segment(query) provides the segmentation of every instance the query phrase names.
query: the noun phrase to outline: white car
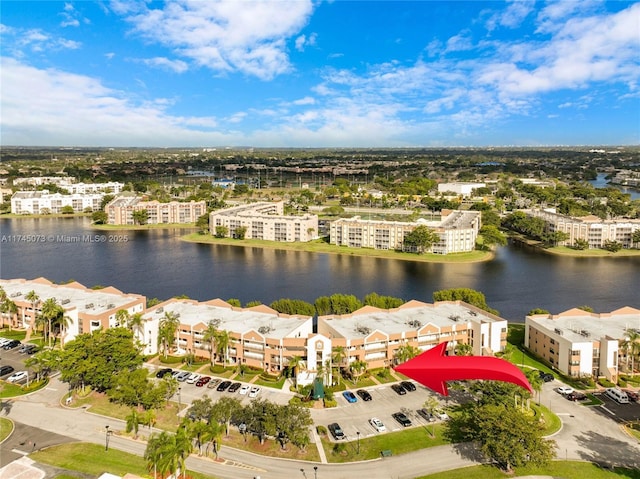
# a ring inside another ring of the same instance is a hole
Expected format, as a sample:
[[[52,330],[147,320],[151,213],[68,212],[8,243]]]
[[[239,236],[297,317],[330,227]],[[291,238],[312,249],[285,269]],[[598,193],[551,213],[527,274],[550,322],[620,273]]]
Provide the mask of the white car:
[[[438,412],[434,415],[440,420],[441,420],[445,421],[449,419],[449,417],[447,413],[445,412]]]
[[[193,373],[186,379],[186,383],[191,384],[195,384],[201,377],[201,375],[199,374]]]
[[[246,395],[248,392],[249,394],[250,386],[248,385],[242,385],[240,389],[239,390],[239,394],[242,395]]]
[[[257,387],[252,387],[250,390],[248,397],[253,398],[257,397],[260,392],[261,388]]]
[[[574,392],[574,390],[572,387],[566,386],[562,386],[557,388],[557,392],[563,395],[565,395],[570,394]]]
[[[26,379],[28,375],[27,371],[18,371],[13,374],[6,379],[6,382],[11,383],[13,383],[21,381],[24,379]]]
[[[377,418],[373,417],[374,418],[369,419],[369,422],[374,429],[378,432],[382,432],[386,431],[386,428],[382,421]]]

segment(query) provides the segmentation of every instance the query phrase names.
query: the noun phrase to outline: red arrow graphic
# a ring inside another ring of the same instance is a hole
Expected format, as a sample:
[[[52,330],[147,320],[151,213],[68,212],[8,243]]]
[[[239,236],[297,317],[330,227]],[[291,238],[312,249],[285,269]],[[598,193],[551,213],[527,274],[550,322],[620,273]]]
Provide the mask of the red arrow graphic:
[[[496,380],[515,384],[533,392],[532,388],[523,372],[513,364],[499,358],[487,356],[443,356],[448,342],[443,342],[408,361],[395,367],[395,370],[437,392],[445,396],[449,395],[445,381],[475,379]]]

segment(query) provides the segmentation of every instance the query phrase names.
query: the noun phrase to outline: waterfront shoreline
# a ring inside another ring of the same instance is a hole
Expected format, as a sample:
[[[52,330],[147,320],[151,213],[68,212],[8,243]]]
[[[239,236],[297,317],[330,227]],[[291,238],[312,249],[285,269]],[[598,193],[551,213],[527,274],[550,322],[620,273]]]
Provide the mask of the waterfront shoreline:
[[[473,263],[491,261],[495,256],[494,251],[475,251],[467,253],[454,253],[447,255],[425,254],[421,255],[391,251],[377,250],[366,248],[350,248],[333,245],[323,242],[315,241],[307,243],[289,243],[260,240],[241,240],[229,238],[216,238],[210,235],[193,233],[179,238],[183,241],[201,244],[221,245],[248,248],[262,248],[267,249],[341,255],[380,259],[387,259],[414,262],[443,263]]]

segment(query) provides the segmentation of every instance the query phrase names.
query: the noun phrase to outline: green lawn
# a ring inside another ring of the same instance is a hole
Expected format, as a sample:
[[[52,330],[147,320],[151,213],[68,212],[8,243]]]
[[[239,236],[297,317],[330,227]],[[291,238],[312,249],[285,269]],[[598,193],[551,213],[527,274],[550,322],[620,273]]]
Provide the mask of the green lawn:
[[[8,419],[4,418],[0,418],[0,442],[4,441],[12,432],[13,430],[13,422]]]
[[[438,473],[420,477],[415,479],[503,479],[522,476],[533,475],[544,475],[566,479],[612,479],[617,478],[636,479],[640,479],[640,471],[636,470],[622,469],[616,469],[616,472],[606,471],[591,463],[574,461],[555,461],[544,467],[527,467],[515,469],[514,473],[508,474],[501,471],[495,467],[487,465],[475,466]]]
[[[329,462],[346,462],[366,460],[379,458],[382,450],[390,450],[394,456],[400,454],[449,443],[442,436],[444,425],[440,424],[418,427],[392,433],[382,434],[360,439],[360,454],[358,454],[358,440],[350,436],[350,441],[337,443],[330,442],[326,437],[322,437],[322,444],[324,448]],[[341,452],[333,452],[336,444],[343,445],[338,447],[345,449]],[[435,438],[431,436],[433,430],[435,430]]]
[[[113,449],[105,451],[103,446],[99,445],[82,443],[71,443],[52,447],[30,454],[30,458],[37,462],[51,465],[74,471],[90,474],[96,477],[106,472],[122,476],[126,474],[131,473],[145,477],[150,477],[145,460],[141,457]],[[202,479],[214,477],[209,475],[205,475],[188,471],[188,475],[195,479]]]
[[[493,258],[493,252],[475,250],[467,253],[456,253],[447,255],[406,253],[386,250],[379,250],[368,248],[351,248],[329,244],[322,239],[308,242],[300,242],[288,243],[273,241],[246,239],[242,240],[227,238],[217,238],[211,235],[205,235],[194,233],[181,237],[184,241],[245,247],[254,247],[272,249],[303,251],[314,253],[338,254],[354,256],[360,256],[422,262],[451,263],[461,263],[485,261]]]

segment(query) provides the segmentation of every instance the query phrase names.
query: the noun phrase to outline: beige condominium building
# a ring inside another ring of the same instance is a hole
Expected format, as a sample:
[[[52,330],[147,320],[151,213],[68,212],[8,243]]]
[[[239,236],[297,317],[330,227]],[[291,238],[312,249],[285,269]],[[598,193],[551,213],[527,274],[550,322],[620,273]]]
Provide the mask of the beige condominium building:
[[[212,234],[217,234],[216,227],[225,227],[227,236],[236,237],[238,228],[246,228],[244,239],[259,239],[271,241],[290,242],[307,242],[317,238],[318,230],[318,219],[317,215],[306,214],[301,216],[284,216],[284,202],[258,202],[210,212],[209,228]]]
[[[621,243],[623,248],[629,248],[633,247],[632,238],[634,231],[640,230],[640,219],[616,219],[604,220],[596,216],[572,217],[556,213],[554,209],[546,209],[542,210],[529,210],[526,214],[543,219],[549,232],[563,232],[569,235],[567,240],[558,244],[565,245],[573,245],[576,240],[586,240],[589,244],[589,248],[602,248],[607,241],[615,241]]]
[[[7,298],[16,304],[17,310],[16,314],[2,313],[0,317],[3,325],[28,330],[35,327],[35,318],[41,314],[43,304],[52,297],[64,310],[64,314],[68,319],[64,330],[59,331],[62,341],[67,342],[74,339],[77,335],[117,326],[116,315],[119,310],[125,310],[131,315],[144,312],[146,305],[146,298],[140,295],[124,293],[115,288],[90,289],[77,282],[73,282],[62,285],[55,284],[43,277],[32,280],[18,279],[0,280],[0,285],[6,293]],[[133,333],[141,342],[145,343],[145,354],[151,354],[147,338],[156,326],[147,323]]]
[[[396,353],[400,347],[409,345],[424,351],[446,341],[450,342],[448,348],[452,351],[458,343],[470,344],[474,355],[491,355],[504,350],[506,345],[507,327],[507,320],[460,301],[447,301],[431,304],[412,300],[395,309],[385,310],[369,306],[364,307],[350,314],[319,316],[318,321],[318,333],[330,339],[332,346],[345,348],[345,365],[357,361],[364,361],[369,369],[393,366],[397,363]]]
[[[351,218],[339,219],[332,222],[330,226],[330,243],[355,248],[368,248],[390,250],[402,250],[405,235],[419,226],[423,225],[432,229],[439,235],[440,239],[437,243],[433,244],[430,253],[444,254],[473,251],[481,224],[481,213],[476,211],[442,210],[441,221],[428,221],[421,219],[414,222],[405,222],[366,220],[358,216]]]
[[[175,348],[177,354],[194,354],[200,357],[210,357],[211,343],[205,339],[205,332],[211,323],[217,331],[226,331],[229,336],[228,345],[218,353],[217,349],[223,345],[214,343],[214,353],[218,361],[223,361],[230,365],[244,365],[265,370],[276,374],[287,366],[291,358],[296,357],[303,359],[320,354],[324,355],[328,358],[331,353],[331,343],[325,338],[318,338],[313,332],[313,318],[309,316],[288,315],[279,313],[265,305],[248,308],[234,307],[220,298],[204,302],[173,298],[148,309],[144,316],[146,320],[158,323],[160,329],[167,318],[174,317],[178,319]]]
[[[619,344],[626,339],[630,330],[640,331],[640,310],[628,306],[608,313],[592,313],[575,308],[556,315],[542,314],[527,316],[525,322],[525,346],[532,352],[563,373],[569,376],[580,377],[584,376],[603,377],[617,383],[619,370],[624,369],[626,364],[626,351]]]
[[[58,214],[63,212],[62,209],[66,207],[72,207],[74,212],[82,212],[86,210],[99,211],[104,193],[97,193],[85,194],[77,193],[71,194],[51,193],[47,190],[39,191],[19,191],[13,194],[11,201],[11,213],[16,214]]]
[[[195,223],[199,217],[207,212],[205,201],[200,201],[180,202],[174,201],[165,203],[157,201],[144,201],[141,197],[131,196],[119,196],[107,204],[105,208],[108,219],[108,224],[119,225],[134,225],[133,212],[146,210],[148,215],[147,224],[178,224]]]

